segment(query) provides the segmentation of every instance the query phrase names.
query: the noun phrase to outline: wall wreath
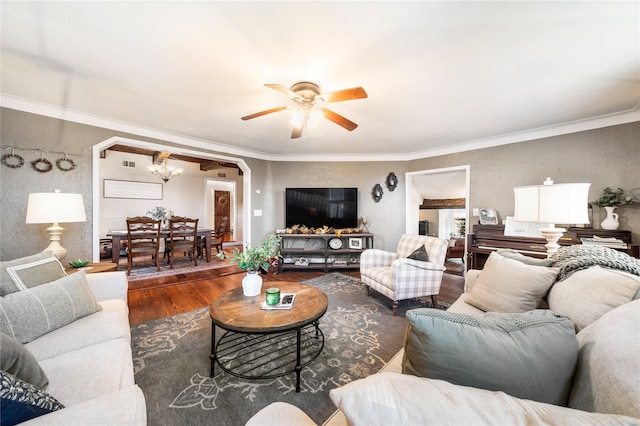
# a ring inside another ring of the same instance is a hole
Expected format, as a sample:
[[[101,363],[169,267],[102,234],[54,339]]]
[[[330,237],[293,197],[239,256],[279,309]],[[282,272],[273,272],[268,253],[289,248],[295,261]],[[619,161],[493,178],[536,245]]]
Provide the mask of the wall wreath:
[[[31,167],[36,171],[37,171],[41,173],[45,173],[51,171],[53,167],[52,163],[48,160],[44,158],[42,158],[35,160],[31,161]]]
[[[6,166],[10,168],[19,168],[23,166],[24,164],[24,158],[19,155],[15,154],[13,152],[9,154],[4,154],[1,158],[1,163]]]
[[[65,155],[65,157],[57,159],[55,163],[56,163],[56,166],[59,170],[67,172],[68,171],[74,170],[76,166],[74,161]]]

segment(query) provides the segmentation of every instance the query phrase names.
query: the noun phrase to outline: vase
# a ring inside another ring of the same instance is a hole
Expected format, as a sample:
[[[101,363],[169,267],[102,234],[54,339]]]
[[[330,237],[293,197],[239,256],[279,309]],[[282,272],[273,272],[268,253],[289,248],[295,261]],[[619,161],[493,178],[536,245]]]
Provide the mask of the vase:
[[[260,294],[263,280],[259,273],[256,271],[247,271],[247,275],[242,279],[243,296],[256,296]]]
[[[613,212],[616,206],[608,206],[603,208],[607,211],[607,216],[601,223],[601,228],[605,230],[617,230],[619,227],[618,214]]]

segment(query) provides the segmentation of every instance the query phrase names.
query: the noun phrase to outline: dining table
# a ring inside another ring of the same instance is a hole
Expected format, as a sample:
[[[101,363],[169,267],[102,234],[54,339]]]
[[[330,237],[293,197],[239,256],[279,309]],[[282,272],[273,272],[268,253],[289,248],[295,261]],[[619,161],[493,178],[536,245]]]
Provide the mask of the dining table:
[[[111,230],[107,232],[106,236],[111,238],[112,246],[112,262],[117,264],[119,261],[121,246],[121,240],[127,241],[128,233],[127,235],[127,230]],[[211,237],[213,229],[211,228],[197,228],[197,236],[204,238],[205,244],[205,257],[207,262],[211,262]],[[160,238],[168,238],[170,233],[169,229],[161,229],[160,234]]]

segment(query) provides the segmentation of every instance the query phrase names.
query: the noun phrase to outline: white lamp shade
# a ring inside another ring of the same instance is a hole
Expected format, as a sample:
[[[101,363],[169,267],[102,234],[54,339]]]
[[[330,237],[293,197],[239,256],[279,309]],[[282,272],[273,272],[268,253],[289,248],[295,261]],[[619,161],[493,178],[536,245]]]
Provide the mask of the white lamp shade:
[[[82,194],[53,192],[51,193],[33,193],[29,194],[26,218],[26,223],[30,224],[45,223],[55,223],[86,222],[86,217]]]
[[[514,220],[524,222],[532,222],[554,224],[589,224],[588,209],[588,194],[590,183],[569,183],[567,184],[537,185],[518,187],[514,187],[515,201],[515,207]]]

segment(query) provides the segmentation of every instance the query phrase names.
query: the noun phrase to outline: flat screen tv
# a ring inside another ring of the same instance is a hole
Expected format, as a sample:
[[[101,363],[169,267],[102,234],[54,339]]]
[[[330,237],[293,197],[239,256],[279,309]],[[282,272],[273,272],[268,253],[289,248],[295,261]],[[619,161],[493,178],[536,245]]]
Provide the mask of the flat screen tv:
[[[295,225],[304,225],[308,227],[318,228],[326,226],[338,229],[347,228],[356,228],[358,224],[357,188],[286,188],[286,226],[291,227]]]

